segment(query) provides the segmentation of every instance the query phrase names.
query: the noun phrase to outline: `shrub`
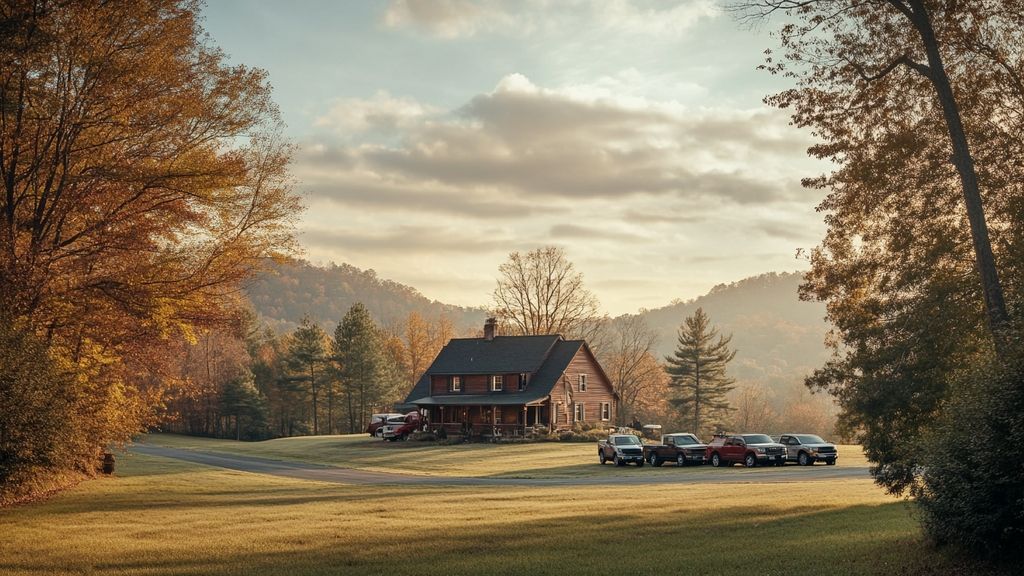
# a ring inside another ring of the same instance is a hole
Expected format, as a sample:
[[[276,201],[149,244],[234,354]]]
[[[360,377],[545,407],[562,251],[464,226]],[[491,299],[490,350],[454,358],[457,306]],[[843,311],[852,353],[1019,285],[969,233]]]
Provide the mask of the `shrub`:
[[[1000,364],[991,362],[969,371],[955,388],[956,392],[943,411],[944,415],[924,441],[923,465],[914,492],[920,507],[925,530],[938,544],[960,544],[977,553],[991,557],[1023,556],[1020,545],[1024,540],[1024,387],[1024,355],[1016,353],[1011,361]]]
[[[409,440],[414,441],[434,441],[438,440],[438,435],[432,432],[426,431],[416,431],[409,436]]]

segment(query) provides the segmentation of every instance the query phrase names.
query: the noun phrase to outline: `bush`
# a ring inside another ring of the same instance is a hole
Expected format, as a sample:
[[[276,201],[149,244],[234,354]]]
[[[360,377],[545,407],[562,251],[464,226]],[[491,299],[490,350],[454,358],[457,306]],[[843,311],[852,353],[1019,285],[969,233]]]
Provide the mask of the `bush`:
[[[1021,544],[1024,540],[1024,386],[1024,354],[1015,354],[1012,361],[1001,364],[991,362],[968,372],[944,410],[944,415],[924,441],[923,465],[914,492],[921,509],[925,531],[939,544],[960,544],[974,552],[990,557],[1022,557]]]
[[[409,440],[414,441],[434,441],[438,440],[439,436],[433,432],[425,431],[417,431],[409,436]]]
[[[571,430],[564,430],[556,432],[552,437],[562,442],[596,442],[608,438],[608,431],[602,428],[591,428],[586,430],[577,429]]]

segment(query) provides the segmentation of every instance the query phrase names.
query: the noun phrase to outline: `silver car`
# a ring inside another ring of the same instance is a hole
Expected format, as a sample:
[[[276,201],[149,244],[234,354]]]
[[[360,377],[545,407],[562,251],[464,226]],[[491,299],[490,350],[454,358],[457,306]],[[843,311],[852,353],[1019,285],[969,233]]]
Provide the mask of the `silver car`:
[[[787,461],[796,462],[802,466],[812,465],[818,461],[823,461],[828,465],[835,465],[838,457],[838,453],[834,444],[824,441],[821,437],[811,434],[783,434],[778,441],[785,446],[787,451]]]

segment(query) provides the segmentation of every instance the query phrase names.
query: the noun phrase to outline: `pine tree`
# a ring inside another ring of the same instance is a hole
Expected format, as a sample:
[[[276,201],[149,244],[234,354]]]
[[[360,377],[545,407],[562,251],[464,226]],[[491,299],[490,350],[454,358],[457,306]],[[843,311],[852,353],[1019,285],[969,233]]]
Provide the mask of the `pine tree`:
[[[694,433],[701,434],[716,417],[720,417],[732,409],[724,396],[735,387],[735,381],[726,375],[726,366],[734,357],[737,351],[728,349],[732,336],[722,337],[716,328],[711,327],[709,319],[702,309],[698,307],[693,316],[686,318],[678,331],[678,344],[673,356],[666,356],[666,371],[671,379],[669,386],[680,394],[669,401],[683,418],[691,421]]]
[[[380,396],[380,377],[384,368],[384,359],[378,331],[367,309],[359,302],[352,306],[336,329],[333,343],[335,356],[340,365],[340,373],[348,410],[348,433],[356,433],[365,427],[370,408]]]
[[[324,377],[322,365],[318,376],[318,364],[322,364],[325,359],[325,341],[327,337],[320,326],[310,321],[309,317],[304,317],[300,325],[293,333],[288,352],[287,364],[290,370],[301,373],[300,379],[309,381],[312,400],[313,430],[314,435],[319,434],[318,407],[319,385]]]

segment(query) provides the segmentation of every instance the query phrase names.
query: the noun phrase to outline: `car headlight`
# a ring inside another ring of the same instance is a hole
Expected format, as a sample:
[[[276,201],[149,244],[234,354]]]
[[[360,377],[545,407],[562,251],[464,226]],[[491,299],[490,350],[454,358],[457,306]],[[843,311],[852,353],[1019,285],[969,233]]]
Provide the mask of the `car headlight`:
[[[756,448],[756,451],[761,454],[764,454],[766,450],[764,449],[766,448]]]

